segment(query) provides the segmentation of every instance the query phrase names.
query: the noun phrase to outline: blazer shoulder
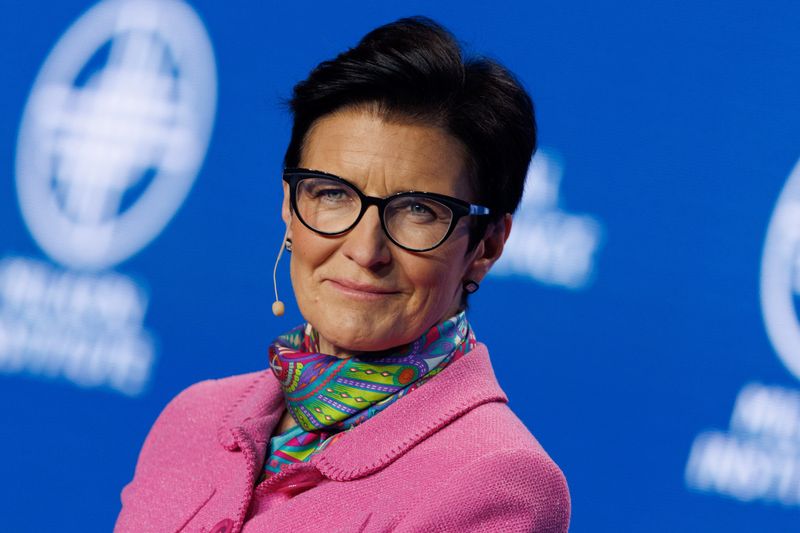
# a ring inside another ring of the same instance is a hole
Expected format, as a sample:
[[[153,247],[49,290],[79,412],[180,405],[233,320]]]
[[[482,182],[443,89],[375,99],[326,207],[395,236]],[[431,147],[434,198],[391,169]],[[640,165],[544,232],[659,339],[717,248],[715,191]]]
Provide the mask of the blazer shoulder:
[[[454,471],[437,489],[437,498],[422,498],[413,512],[406,515],[397,531],[402,532],[422,531],[523,532],[566,533],[569,528],[571,505],[569,490],[564,476],[559,468],[542,449],[528,446],[521,448],[503,448],[481,455]]]
[[[195,438],[187,438],[191,435],[216,435],[217,428],[223,419],[227,411],[259,377],[262,372],[254,372],[224,378],[201,381],[189,386],[174,397],[161,412],[150,429],[140,452],[137,471],[150,465],[158,465],[173,458],[169,456],[174,453],[182,453],[182,447],[192,445]]]
[[[479,461],[491,464],[498,463],[515,463],[518,475],[530,477],[533,482],[540,486],[548,486],[547,493],[565,497],[569,504],[569,492],[566,479],[561,469],[551,457],[538,440],[506,403],[494,403],[477,412],[477,422],[482,428],[490,430],[481,432],[485,437],[480,439],[484,455]]]
[[[213,404],[219,406],[219,401],[228,398],[234,398],[240,395],[257,379],[262,375],[264,370],[216,379],[210,379],[194,383],[177,394],[165,407],[164,412],[173,409],[193,405]]]
[[[472,435],[469,445],[471,449],[465,456],[472,457],[461,470],[473,474],[472,470],[483,470],[488,476],[495,472],[499,478],[511,473],[507,471],[511,467],[514,476],[525,482],[541,487],[546,487],[545,493],[558,496],[565,496],[569,502],[569,492],[564,474],[537,439],[509,407],[506,403],[494,402],[477,407],[464,418],[465,427],[460,429],[459,433],[466,431]]]
[[[177,414],[185,417],[187,410],[196,410],[207,414],[205,420],[210,420],[217,413],[222,414],[234,401],[245,393],[249,387],[259,379],[265,371],[258,371],[216,379],[211,379],[198,382],[191,385],[180,392],[168,403],[156,421],[155,426]]]
[[[500,449],[525,449],[548,456],[546,452],[538,440],[505,402],[489,402],[476,407],[442,428],[437,437],[449,440],[456,440],[463,443],[459,436],[465,434],[471,435],[468,445],[468,449],[464,450],[468,456],[485,453]]]
[[[559,467],[541,447],[535,448],[527,447],[523,448],[496,450],[473,464],[458,475],[465,480],[471,476],[475,476],[489,484],[493,483],[495,494],[487,497],[493,502],[498,500],[505,505],[505,510],[532,531],[567,532],[571,510],[571,499],[565,476]]]
[[[406,515],[402,531],[442,531],[446,530],[567,532],[569,523],[571,504],[569,489],[563,472],[519,418],[504,402],[490,402],[478,406],[430,436],[422,446],[427,454],[434,450],[447,450],[447,457],[462,457],[461,464],[451,464],[450,471],[432,485],[437,495],[446,495],[447,503],[427,496],[420,499],[421,512]],[[447,528],[441,530],[442,524],[449,524]],[[441,516],[444,509],[448,516]]]
[[[200,474],[207,465],[205,461],[221,448],[217,439],[217,430],[226,413],[259,377],[259,373],[250,373],[217,380],[207,380],[193,384],[175,396],[162,411],[150,429],[139,454],[133,478],[123,489],[121,495],[122,509],[118,518],[115,531],[174,531],[178,526],[173,524],[168,528],[164,525],[173,517],[172,510],[197,508],[198,501],[204,500],[213,489]]]

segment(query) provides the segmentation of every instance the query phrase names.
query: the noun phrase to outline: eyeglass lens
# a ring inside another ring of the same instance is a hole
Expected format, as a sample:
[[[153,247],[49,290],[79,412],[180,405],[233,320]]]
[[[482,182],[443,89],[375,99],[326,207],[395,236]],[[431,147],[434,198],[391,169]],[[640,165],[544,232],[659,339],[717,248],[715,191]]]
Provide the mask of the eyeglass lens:
[[[451,208],[426,196],[402,195],[394,198],[386,205],[383,215],[385,227],[391,238],[401,246],[416,250],[423,250],[435,246],[447,235],[453,216]],[[355,223],[361,211],[361,201],[357,192],[347,185],[338,181],[319,177],[311,177],[300,180],[296,187],[296,198],[298,214],[305,224],[322,233],[334,234],[346,231]]]

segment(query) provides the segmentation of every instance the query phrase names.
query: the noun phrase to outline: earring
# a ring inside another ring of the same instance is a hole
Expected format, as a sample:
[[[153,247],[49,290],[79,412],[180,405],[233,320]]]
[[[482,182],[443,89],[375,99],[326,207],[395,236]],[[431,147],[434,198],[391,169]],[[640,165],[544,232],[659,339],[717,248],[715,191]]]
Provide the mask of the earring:
[[[291,253],[292,251],[292,246],[293,244],[291,239],[289,238],[288,237],[285,241],[285,248],[287,252]]]
[[[471,294],[475,292],[479,289],[479,285],[476,281],[469,279],[468,279],[463,282],[463,289],[469,294]]]

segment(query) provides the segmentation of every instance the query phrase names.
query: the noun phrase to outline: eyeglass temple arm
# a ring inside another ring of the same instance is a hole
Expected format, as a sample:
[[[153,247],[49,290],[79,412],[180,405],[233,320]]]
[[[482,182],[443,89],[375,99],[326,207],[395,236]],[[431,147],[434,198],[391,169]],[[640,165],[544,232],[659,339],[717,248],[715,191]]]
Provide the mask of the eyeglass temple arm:
[[[486,215],[490,214],[490,210],[488,208],[478,205],[470,204],[469,209],[469,215]]]

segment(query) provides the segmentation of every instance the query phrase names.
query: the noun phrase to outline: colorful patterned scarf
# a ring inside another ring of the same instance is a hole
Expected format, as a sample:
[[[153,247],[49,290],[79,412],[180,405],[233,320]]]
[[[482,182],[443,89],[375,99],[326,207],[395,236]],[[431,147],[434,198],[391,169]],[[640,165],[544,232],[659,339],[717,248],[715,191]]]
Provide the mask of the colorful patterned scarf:
[[[329,445],[347,430],[372,417],[440,372],[449,364],[474,348],[476,340],[463,311],[457,315],[432,328],[416,341],[397,349],[343,359],[318,352],[318,334],[310,324],[302,325],[277,338],[269,349],[271,368],[281,384],[288,410],[298,425],[284,433],[271,439],[262,479],[278,473],[284,465],[305,461]]]

